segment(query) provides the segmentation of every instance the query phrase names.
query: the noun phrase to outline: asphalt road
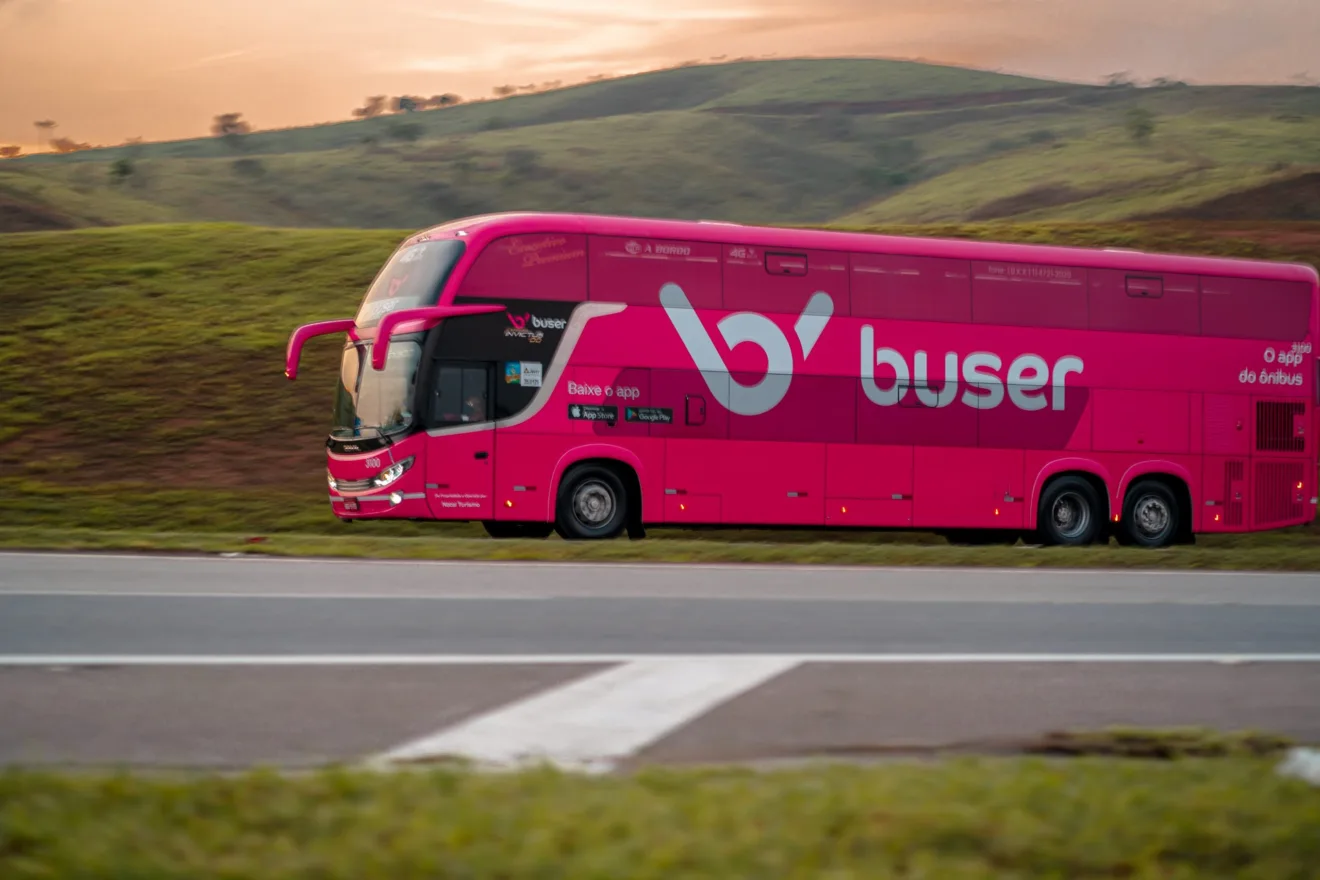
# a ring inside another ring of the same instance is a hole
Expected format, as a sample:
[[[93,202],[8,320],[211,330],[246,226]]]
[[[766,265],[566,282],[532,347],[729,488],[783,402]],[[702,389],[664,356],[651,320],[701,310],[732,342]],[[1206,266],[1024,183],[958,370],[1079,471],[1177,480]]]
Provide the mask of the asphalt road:
[[[457,754],[505,763],[532,747],[560,763],[618,766],[661,761],[745,760],[873,751],[996,747],[1060,728],[1128,724],[1265,728],[1320,742],[1320,575],[1018,571],[565,564],[350,562],[0,553],[0,763],[241,766],[258,761],[300,765],[388,756],[423,757]]]

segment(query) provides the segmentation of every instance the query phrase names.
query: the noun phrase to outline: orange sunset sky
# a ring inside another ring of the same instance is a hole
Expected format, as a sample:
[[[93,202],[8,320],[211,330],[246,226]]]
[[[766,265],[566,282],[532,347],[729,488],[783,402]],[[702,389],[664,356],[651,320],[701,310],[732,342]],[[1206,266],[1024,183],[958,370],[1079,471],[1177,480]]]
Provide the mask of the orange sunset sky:
[[[345,119],[366,95],[458,93],[467,98],[488,96],[497,84],[581,80],[593,74],[627,72],[724,55],[915,57],[1091,83],[1118,70],[1143,78],[1169,75],[1198,83],[1289,83],[1302,73],[1320,77],[1320,0],[443,0],[0,0],[0,143],[34,144],[34,120],[56,119],[56,136],[109,145],[137,135],[152,140],[205,135],[215,113],[240,111],[258,129]]]

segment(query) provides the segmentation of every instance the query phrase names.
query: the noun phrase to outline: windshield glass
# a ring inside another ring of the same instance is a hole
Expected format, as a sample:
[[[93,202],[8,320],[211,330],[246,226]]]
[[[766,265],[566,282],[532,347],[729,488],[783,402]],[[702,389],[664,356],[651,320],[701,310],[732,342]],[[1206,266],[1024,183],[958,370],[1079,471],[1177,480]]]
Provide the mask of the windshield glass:
[[[345,349],[342,359],[340,381],[337,389],[331,435],[336,439],[367,438],[396,433],[412,425],[414,418],[411,407],[422,350],[419,342],[393,340],[390,344],[384,369],[376,372],[370,365],[370,344],[351,346]]]
[[[364,299],[356,319],[358,328],[374,327],[386,313],[396,310],[434,305],[438,302],[439,292],[465,247],[461,240],[433,240],[419,243],[396,252],[374,280]]]

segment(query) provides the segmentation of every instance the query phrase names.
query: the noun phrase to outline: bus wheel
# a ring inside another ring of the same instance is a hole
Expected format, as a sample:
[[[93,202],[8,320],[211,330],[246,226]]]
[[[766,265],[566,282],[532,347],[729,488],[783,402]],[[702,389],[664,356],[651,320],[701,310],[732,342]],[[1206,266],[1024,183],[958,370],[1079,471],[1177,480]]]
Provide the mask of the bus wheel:
[[[1173,542],[1179,527],[1179,505],[1173,492],[1163,482],[1152,480],[1143,480],[1131,487],[1126,494],[1121,525],[1124,543],[1151,549],[1165,547]]]
[[[1043,496],[1039,513],[1039,530],[1043,543],[1066,546],[1082,546],[1092,544],[1100,534],[1103,516],[1099,499],[1092,485],[1085,479],[1070,476],[1060,478],[1051,484]]]
[[[627,515],[627,494],[623,483],[613,471],[601,466],[590,465],[571,471],[561,485],[557,506],[556,529],[564,539],[610,539],[618,536],[625,526]]]
[[[498,539],[518,538],[541,539],[546,538],[553,532],[553,523],[529,522],[484,521],[482,525],[489,536]]]

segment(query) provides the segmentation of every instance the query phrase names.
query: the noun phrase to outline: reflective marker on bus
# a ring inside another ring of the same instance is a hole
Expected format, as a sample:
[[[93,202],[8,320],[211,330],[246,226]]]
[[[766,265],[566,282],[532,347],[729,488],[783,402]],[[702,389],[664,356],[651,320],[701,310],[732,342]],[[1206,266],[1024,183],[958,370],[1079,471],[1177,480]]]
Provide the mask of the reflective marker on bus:
[[[639,538],[649,526],[931,529],[957,540],[1030,540],[1072,546],[1110,540],[1153,548],[1192,540],[1196,533],[1257,531],[1308,523],[1316,516],[1317,337],[1320,332],[1320,288],[1311,265],[584,215],[521,213],[464,218],[406,238],[373,281],[355,318],[299,327],[290,338],[285,373],[294,379],[302,346],[316,335],[345,334],[327,461],[328,500],[338,517],[479,521],[493,537]]]

